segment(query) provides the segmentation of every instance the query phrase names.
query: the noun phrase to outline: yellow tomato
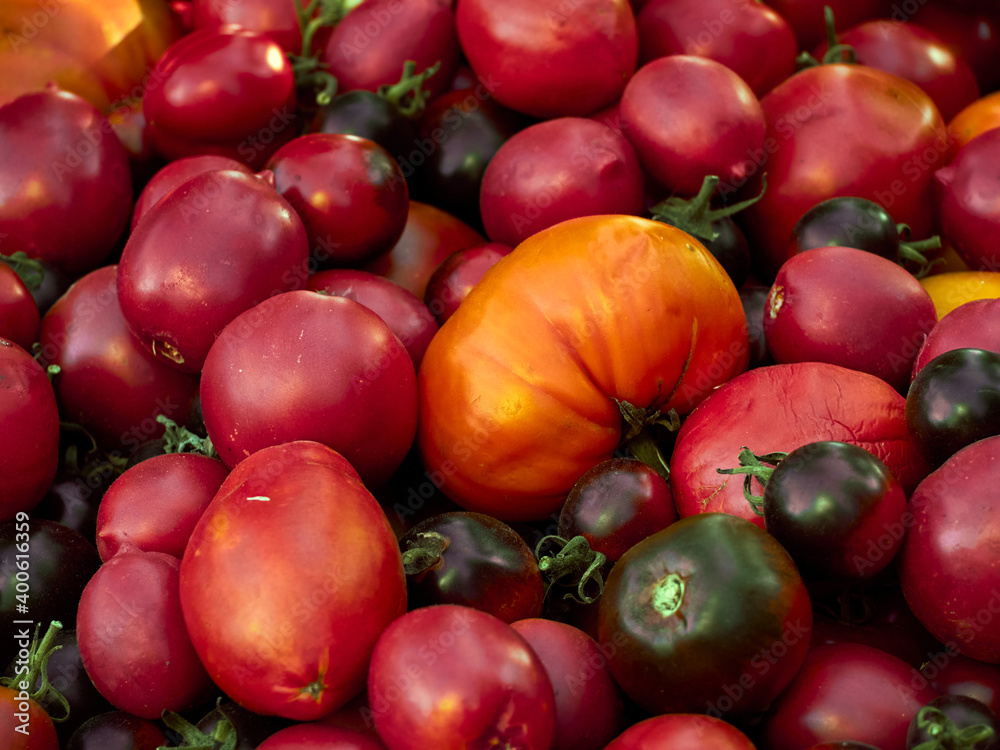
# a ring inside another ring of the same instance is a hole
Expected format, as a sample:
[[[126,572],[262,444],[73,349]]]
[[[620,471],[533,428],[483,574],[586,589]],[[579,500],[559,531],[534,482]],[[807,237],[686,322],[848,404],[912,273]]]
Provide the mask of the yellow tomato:
[[[945,315],[964,303],[974,300],[1000,298],[1000,271],[952,271],[928,276],[920,281],[933,299],[939,321]]]

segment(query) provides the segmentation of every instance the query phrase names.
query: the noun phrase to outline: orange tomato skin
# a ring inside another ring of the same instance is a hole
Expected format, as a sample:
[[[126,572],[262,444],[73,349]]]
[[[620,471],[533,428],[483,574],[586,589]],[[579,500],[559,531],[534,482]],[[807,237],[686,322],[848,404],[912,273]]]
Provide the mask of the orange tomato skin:
[[[642,218],[616,215],[584,217],[563,222],[532,236],[490,269],[431,342],[419,373],[421,419],[416,440],[422,460],[446,495],[467,509],[489,513],[505,520],[537,520],[557,511],[574,482],[589,468],[612,455],[623,433],[619,400],[641,408],[688,413],[715,387],[746,368],[748,352],[746,323],[738,293],[720,265],[697,240],[676,228]]]
[[[947,129],[950,148],[950,155],[953,159],[957,152],[974,138],[989,130],[1000,127],[1000,91],[981,97],[968,105],[960,111],[948,122]]]

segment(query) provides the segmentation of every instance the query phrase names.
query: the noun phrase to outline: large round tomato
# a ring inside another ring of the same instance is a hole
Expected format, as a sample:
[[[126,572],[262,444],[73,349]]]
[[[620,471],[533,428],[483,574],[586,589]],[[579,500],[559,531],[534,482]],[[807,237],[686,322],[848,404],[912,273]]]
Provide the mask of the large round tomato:
[[[587,469],[612,455],[623,435],[623,412],[689,412],[715,387],[745,368],[748,350],[745,319],[738,293],[719,263],[694,237],[668,225],[636,217],[619,215],[570,219],[533,235],[489,270],[431,342],[419,371],[421,421],[418,430],[418,448],[427,468],[442,475],[444,493],[464,507],[512,520],[539,519],[557,510],[571,487]]]
[[[298,441],[258,450],[232,471],[195,527],[180,568],[180,605],[195,649],[215,683],[238,703],[255,712],[307,721],[326,716],[361,691],[374,643],[384,628],[406,610],[406,588],[400,551],[385,515],[347,460],[328,447],[309,441]]]

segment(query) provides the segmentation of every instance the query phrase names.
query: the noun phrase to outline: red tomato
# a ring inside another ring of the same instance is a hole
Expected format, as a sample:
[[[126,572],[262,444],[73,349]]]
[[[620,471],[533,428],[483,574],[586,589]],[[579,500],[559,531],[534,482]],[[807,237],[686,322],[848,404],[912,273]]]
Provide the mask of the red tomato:
[[[427,283],[424,299],[427,306],[441,325],[451,316],[485,272],[514,249],[510,246],[499,243],[486,243],[456,251],[443,260],[434,271]]]
[[[351,729],[336,727],[313,723],[296,724],[296,725],[280,730],[269,737],[257,746],[257,750],[385,750],[385,745],[379,741]]]
[[[0,723],[9,741],[8,750],[59,750],[60,745],[53,722],[47,713],[37,702],[30,698],[27,691],[10,687],[0,686]]]
[[[241,0],[237,2],[214,0],[192,0],[190,5],[191,23],[194,29],[215,28],[232,24],[256,32],[263,33],[275,40],[286,52],[298,55],[302,50],[302,37],[296,5],[303,7],[307,4],[299,0]]]
[[[875,200],[897,221],[909,224],[915,237],[928,236],[934,214],[933,171],[946,162],[949,148],[943,120],[929,96],[908,80],[862,65],[832,64],[805,69],[786,80],[761,100],[768,128],[762,149],[746,155],[754,164],[747,194],[759,194],[762,174],[767,173],[767,190],[761,199],[741,214],[759,275],[770,280],[789,255],[789,241],[796,223],[806,211],[826,199],[839,196],[854,196]]]
[[[1000,506],[984,501],[1000,478],[1000,435],[977,441],[957,452],[920,484],[911,497],[908,530],[898,562],[903,593],[914,613],[927,629],[948,647],[970,657],[992,663],[1000,663],[1000,630],[995,625],[1000,609],[1000,560],[994,552],[1000,543]]]
[[[39,309],[30,291],[17,273],[5,263],[0,263],[0,335],[24,349],[29,351],[38,338],[40,320]]]
[[[541,118],[589,114],[616,101],[636,66],[638,43],[634,14],[627,0],[580,0],[570,3],[559,0],[517,0],[500,4],[487,0],[459,0],[455,12],[456,24],[463,51],[474,71],[500,102],[511,109]]]
[[[12,520],[18,513],[30,510],[38,504],[55,477],[59,460],[59,415],[53,390],[42,367],[27,352],[8,340],[0,338],[0,421],[3,427],[0,437],[0,476],[4,477],[0,487],[0,521]]]
[[[165,710],[178,711],[193,707],[211,696],[214,687],[191,642],[182,616],[179,592],[179,559],[161,552],[147,552],[126,544],[94,574],[82,593],[77,616],[77,634],[83,666],[101,694],[116,708],[146,719],[159,718]]]
[[[1000,352],[1000,299],[983,299],[969,301],[959,306],[940,319],[936,326],[932,328],[914,361],[912,374],[914,376],[930,361],[944,352],[961,348],[976,348],[991,351]]]
[[[669,748],[673,750],[757,750],[747,736],[734,726],[718,718],[696,714],[678,714],[651,717],[634,724],[608,745],[604,750],[650,750],[654,748]]]
[[[381,509],[345,458],[319,443],[299,441],[262,449],[238,465],[228,477],[196,527],[180,567],[180,595],[184,618],[194,646],[213,679],[225,693],[251,711],[306,721],[323,718],[361,691],[373,646],[384,628],[406,610],[406,588],[398,544]]]
[[[556,709],[553,689],[543,665],[528,643],[504,622],[484,612],[457,605],[438,605],[412,610],[388,626],[380,636],[372,654],[368,679],[369,701],[378,733],[392,750],[459,750],[463,748],[516,746],[532,750],[545,750],[553,745]]]
[[[946,651],[932,656],[920,667],[921,674],[926,678],[933,689],[942,694],[963,695],[980,701],[996,713],[1000,708],[1000,666],[987,663],[952,652]]]
[[[369,488],[384,484],[402,462],[413,442],[417,420],[417,387],[413,363],[401,342],[378,315],[355,300],[300,290],[274,296],[235,318],[219,335],[206,358],[201,384],[202,409],[208,434],[224,462],[231,468],[261,448],[296,440],[313,440],[329,446],[347,458]],[[281,383],[262,398],[261,383]]]
[[[803,49],[812,49],[825,38],[825,27],[824,6],[831,6],[838,28],[848,28],[868,19],[876,17],[885,12],[885,3],[880,0],[772,0],[767,4],[785,18],[792,27],[798,40],[798,46]]]

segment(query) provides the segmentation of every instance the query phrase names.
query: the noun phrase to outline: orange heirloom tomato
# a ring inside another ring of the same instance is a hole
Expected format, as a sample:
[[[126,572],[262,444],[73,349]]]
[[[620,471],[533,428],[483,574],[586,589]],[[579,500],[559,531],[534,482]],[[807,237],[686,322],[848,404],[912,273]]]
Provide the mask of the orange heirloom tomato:
[[[141,98],[146,88],[156,85],[150,74],[156,62],[170,44],[181,36],[184,28],[167,0],[4,0],[0,5],[0,28],[3,32],[3,41],[0,45],[0,106],[26,93],[40,91],[51,80],[61,88],[80,95],[105,114]]]
[[[417,439],[421,459],[445,494],[463,507],[508,520],[537,520],[557,511],[574,482],[589,468],[612,456],[623,435],[623,414],[632,406],[650,415],[675,409],[681,416],[695,407],[712,389],[745,369],[748,353],[746,323],[739,295],[723,269],[703,245],[685,232],[659,222],[631,216],[607,215],[570,219],[531,236],[489,270],[431,342],[419,371],[421,419]]]
[[[971,140],[989,130],[1000,127],[1000,90],[980,98],[969,104],[951,119],[947,126],[949,140],[952,157]]]

